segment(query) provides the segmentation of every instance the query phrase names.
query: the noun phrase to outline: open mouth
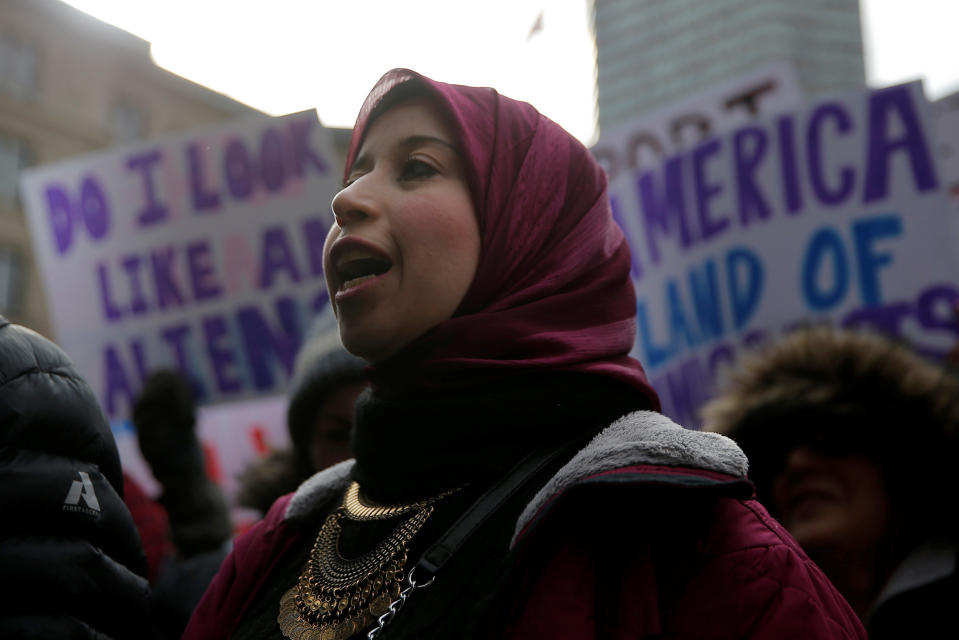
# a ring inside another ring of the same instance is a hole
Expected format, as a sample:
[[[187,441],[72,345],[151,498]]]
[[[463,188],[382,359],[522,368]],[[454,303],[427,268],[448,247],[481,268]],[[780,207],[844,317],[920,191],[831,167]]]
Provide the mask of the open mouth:
[[[386,272],[392,267],[392,263],[387,259],[368,256],[349,256],[337,262],[336,267],[341,284],[340,290],[345,291]]]

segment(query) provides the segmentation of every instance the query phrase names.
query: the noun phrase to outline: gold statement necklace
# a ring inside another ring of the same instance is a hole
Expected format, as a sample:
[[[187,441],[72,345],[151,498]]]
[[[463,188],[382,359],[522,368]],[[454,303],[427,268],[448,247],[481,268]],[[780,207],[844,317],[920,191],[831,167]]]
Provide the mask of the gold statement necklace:
[[[432,513],[434,503],[455,491],[449,491],[435,497],[410,504],[392,505],[376,505],[362,497],[358,483],[353,482],[348,486],[342,506],[327,517],[318,535],[307,562],[296,584],[282,596],[277,620],[284,635],[291,640],[345,640],[370,625],[390,608],[401,592],[409,543]],[[396,525],[388,536],[365,555],[351,559],[344,558],[338,551],[342,520],[360,522],[386,519],[410,514]]]

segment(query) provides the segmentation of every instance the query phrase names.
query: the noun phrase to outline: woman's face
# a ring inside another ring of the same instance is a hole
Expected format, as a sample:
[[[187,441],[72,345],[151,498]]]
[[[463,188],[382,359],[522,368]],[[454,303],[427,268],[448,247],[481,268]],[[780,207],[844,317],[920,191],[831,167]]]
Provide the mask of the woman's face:
[[[783,467],[775,477],[771,487],[771,506],[776,516],[802,547],[813,555],[822,551],[829,552],[851,544],[862,550],[876,550],[889,524],[890,508],[885,485],[879,465],[869,457],[858,455],[825,455],[807,446],[798,446],[790,452]]]
[[[366,386],[365,381],[354,381],[338,387],[329,393],[317,410],[314,425],[309,444],[309,457],[314,470],[321,470],[352,457],[350,437],[356,400]]]
[[[479,261],[480,239],[477,219],[454,136],[436,107],[424,97],[404,101],[379,116],[368,129],[345,186],[332,201],[335,218],[324,247],[324,271],[344,345],[349,351],[372,362],[384,360],[436,325],[452,317],[471,284]]]

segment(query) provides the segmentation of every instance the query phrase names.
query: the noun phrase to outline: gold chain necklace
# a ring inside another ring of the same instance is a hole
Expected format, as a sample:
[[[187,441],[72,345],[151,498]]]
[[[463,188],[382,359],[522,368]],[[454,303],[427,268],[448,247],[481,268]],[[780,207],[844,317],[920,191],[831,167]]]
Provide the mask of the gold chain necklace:
[[[345,640],[369,625],[389,609],[389,605],[399,596],[404,576],[408,545],[432,513],[434,503],[457,490],[452,490],[427,500],[402,505],[375,505],[361,496],[358,483],[353,482],[348,486],[342,506],[327,517],[317,537],[307,562],[296,584],[282,596],[277,620],[284,635],[291,640]],[[338,551],[342,520],[360,522],[386,519],[406,514],[410,515],[394,527],[388,536],[360,558],[346,559]]]

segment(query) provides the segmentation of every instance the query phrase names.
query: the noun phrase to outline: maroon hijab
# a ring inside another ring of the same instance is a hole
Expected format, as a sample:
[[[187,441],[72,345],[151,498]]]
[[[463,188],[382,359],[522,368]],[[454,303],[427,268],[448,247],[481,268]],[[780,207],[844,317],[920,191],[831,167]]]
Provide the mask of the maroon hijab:
[[[644,392],[657,410],[659,399],[648,383],[640,363],[628,355],[635,337],[635,294],[629,274],[630,256],[626,239],[611,217],[605,174],[584,145],[530,105],[501,96],[493,89],[439,83],[407,69],[395,69],[381,77],[359,111],[343,175],[348,176],[370,122],[401,95],[424,95],[434,100],[447,115],[458,140],[481,232],[481,255],[475,277],[457,313],[373,370],[374,384],[413,384],[435,389],[458,388],[511,374],[538,371],[591,373],[613,378]]]

